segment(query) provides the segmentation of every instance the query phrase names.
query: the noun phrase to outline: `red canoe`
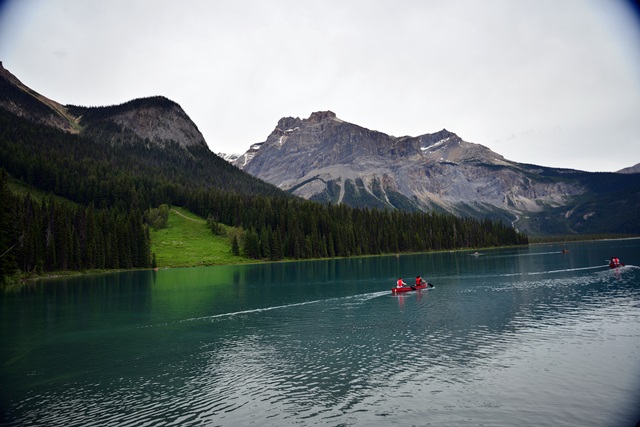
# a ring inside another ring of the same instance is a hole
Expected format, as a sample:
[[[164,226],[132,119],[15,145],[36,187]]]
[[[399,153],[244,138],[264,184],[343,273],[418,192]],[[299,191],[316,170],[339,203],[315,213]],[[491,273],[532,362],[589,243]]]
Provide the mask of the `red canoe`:
[[[409,292],[413,291],[427,288],[427,284],[422,284],[424,285],[419,285],[407,286],[399,288],[398,287],[390,289],[393,294],[399,293]]]

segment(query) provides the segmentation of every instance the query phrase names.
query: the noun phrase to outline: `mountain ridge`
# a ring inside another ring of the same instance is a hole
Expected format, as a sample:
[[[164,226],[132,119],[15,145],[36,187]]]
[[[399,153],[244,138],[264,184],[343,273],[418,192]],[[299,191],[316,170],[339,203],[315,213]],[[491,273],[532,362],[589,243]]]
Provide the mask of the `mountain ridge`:
[[[192,146],[208,147],[204,138],[197,126],[184,111],[180,105],[162,96],[154,96],[128,101],[118,105],[102,107],[91,107],[67,106],[68,110],[81,119],[80,123],[86,126],[99,127],[106,122],[119,127],[121,136],[128,130],[141,139],[161,145],[172,142],[177,142],[179,146],[186,148]]]
[[[71,168],[64,174],[49,165],[39,157],[35,165],[28,160],[27,146],[19,148],[18,140],[6,141],[14,146],[2,147],[5,153],[21,151],[20,155],[4,154],[1,162],[28,178],[40,182],[46,191],[60,190],[72,196],[77,190],[85,202],[102,203],[119,199],[122,194],[143,200],[145,205],[177,201],[180,206],[193,191],[215,188],[253,194],[298,196],[318,202],[340,204],[361,208],[398,209],[403,211],[449,213],[462,217],[498,219],[523,231],[537,233],[638,232],[638,224],[624,218],[624,213],[637,211],[640,198],[638,174],[592,174],[578,171],[514,163],[481,145],[464,141],[446,128],[432,134],[396,137],[343,121],[330,111],[313,112],[307,119],[283,117],[265,142],[252,145],[250,150],[235,161],[245,172],[237,169],[210,150],[198,128],[178,104],[162,96],[142,98],[107,107],[62,106],[25,86],[3,67],[0,74],[0,107],[9,114],[81,138],[73,141],[53,135],[61,144],[85,144],[84,137],[96,142],[94,155],[70,145],[67,153],[50,151],[60,165]],[[90,166],[106,171],[115,164],[130,169],[121,171],[121,182],[113,181],[107,189]],[[34,130],[43,141],[28,143],[29,150],[56,148],[45,143],[47,130]],[[612,192],[603,194],[598,180],[604,176]],[[610,211],[615,204],[620,218],[613,218]],[[3,116],[4,123],[11,123],[12,118]],[[239,213],[233,221],[240,224]],[[30,133],[26,125],[21,132]]]
[[[23,117],[33,122],[55,127],[65,132],[76,134],[81,133],[104,136],[108,133],[114,134],[111,138],[113,143],[128,140],[133,136],[161,145],[176,142],[182,147],[197,146],[208,147],[203,136],[195,124],[178,104],[161,95],[136,99],[112,106],[88,107],[61,104],[42,95],[25,85],[0,63],[0,106],[20,117]],[[100,132],[107,126],[107,132]]]
[[[255,144],[233,163],[249,173],[303,198],[322,202],[343,203],[359,207],[448,212],[459,216],[488,217],[500,219],[528,232],[544,234],[558,228],[567,234],[590,230],[590,221],[572,218],[578,207],[590,206],[592,210],[582,215],[587,218],[606,215],[606,207],[592,200],[597,173],[519,163],[506,159],[483,145],[464,141],[456,134],[446,129],[424,135],[395,137],[343,121],[330,111],[313,112],[308,119],[288,117],[282,118],[264,142]],[[612,189],[620,186],[625,180],[637,183],[633,175],[612,174]],[[630,207],[638,205],[639,194],[633,193],[624,199]]]
[[[110,177],[103,178],[99,176],[110,168],[113,176],[123,175],[122,180],[132,187],[138,187],[138,196],[151,204],[172,202],[171,196],[166,200],[157,197],[158,193],[175,194],[177,189],[217,188],[224,191],[234,191],[290,198],[291,196],[271,185],[239,170],[212,152],[195,124],[178,104],[162,96],[135,99],[121,104],[104,107],[65,106],[41,95],[28,87],[2,66],[0,70],[0,119],[3,123],[2,133],[5,139],[0,146],[0,165],[19,179],[25,179],[46,191],[61,192],[72,200],[77,199],[83,203],[108,204],[120,195],[132,193],[131,188],[120,188],[124,183],[107,183]],[[159,191],[151,186],[154,180],[166,189]],[[49,164],[40,153],[46,154],[54,165]],[[132,171],[140,173],[134,181],[130,175]],[[59,170],[59,164],[69,169],[64,173]],[[93,152],[85,150],[84,145],[93,147]],[[140,187],[145,187],[144,193],[140,193]],[[60,134],[46,129],[58,130]]]
[[[19,79],[6,69],[0,60],[0,83],[5,82],[5,84],[0,85],[2,89],[0,92],[0,106],[20,117],[24,117],[34,122],[40,123],[56,127],[66,132],[78,134],[82,129],[79,123],[80,118],[71,114],[67,107],[42,95],[23,84]]]

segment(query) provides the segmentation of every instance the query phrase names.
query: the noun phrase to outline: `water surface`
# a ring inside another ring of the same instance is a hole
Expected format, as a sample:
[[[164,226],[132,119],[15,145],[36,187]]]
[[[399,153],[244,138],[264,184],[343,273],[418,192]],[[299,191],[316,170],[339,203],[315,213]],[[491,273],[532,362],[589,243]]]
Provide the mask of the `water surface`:
[[[640,416],[640,240],[632,239],[481,251],[480,257],[466,252],[359,258],[339,260],[133,272],[37,282],[16,293],[4,293],[0,298],[0,399],[4,424],[17,426],[164,425],[286,425],[577,426],[634,426]],[[435,289],[395,296],[388,291],[399,275],[409,282],[419,274],[435,285]],[[615,270],[608,269],[605,261],[615,254],[628,266]]]

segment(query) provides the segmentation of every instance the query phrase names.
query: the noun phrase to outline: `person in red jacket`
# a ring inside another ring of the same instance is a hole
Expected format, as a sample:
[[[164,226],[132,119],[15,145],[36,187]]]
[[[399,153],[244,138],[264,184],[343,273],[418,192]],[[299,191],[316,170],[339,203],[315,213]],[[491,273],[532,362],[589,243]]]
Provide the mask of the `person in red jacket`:
[[[611,268],[615,268],[620,267],[625,265],[621,263],[618,257],[612,257],[610,261],[609,265]]]
[[[401,277],[400,277],[397,282],[397,288],[401,288],[405,286],[406,286],[406,284],[402,279]]]
[[[425,281],[421,276],[417,276],[415,286],[423,285],[427,285],[429,288],[433,287],[433,285]]]

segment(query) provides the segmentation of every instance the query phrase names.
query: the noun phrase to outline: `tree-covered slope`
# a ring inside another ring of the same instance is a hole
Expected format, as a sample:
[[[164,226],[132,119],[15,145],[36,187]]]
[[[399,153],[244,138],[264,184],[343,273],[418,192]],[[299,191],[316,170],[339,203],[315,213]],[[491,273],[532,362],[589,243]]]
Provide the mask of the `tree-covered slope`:
[[[13,176],[37,188],[48,191],[85,205],[106,206],[118,205],[127,208],[134,202],[142,208],[166,203],[183,205],[187,194],[195,189],[208,188],[251,194],[258,194],[282,197],[292,197],[273,186],[240,171],[202,146],[181,147],[176,142],[161,146],[141,140],[134,135],[128,135],[127,139],[117,144],[102,139],[66,133],[51,127],[36,124],[0,109],[0,166]]]

